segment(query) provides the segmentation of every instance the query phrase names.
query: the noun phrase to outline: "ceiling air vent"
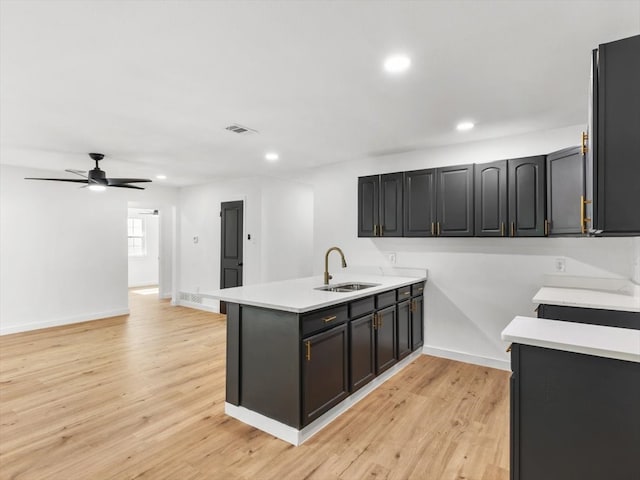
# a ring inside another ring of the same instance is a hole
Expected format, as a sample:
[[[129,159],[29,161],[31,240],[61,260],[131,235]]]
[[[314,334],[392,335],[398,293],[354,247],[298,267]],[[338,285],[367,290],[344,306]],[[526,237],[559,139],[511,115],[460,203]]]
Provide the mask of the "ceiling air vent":
[[[236,124],[232,124],[232,125],[226,127],[225,129],[232,132],[242,135],[248,135],[256,133],[258,133],[256,130]]]

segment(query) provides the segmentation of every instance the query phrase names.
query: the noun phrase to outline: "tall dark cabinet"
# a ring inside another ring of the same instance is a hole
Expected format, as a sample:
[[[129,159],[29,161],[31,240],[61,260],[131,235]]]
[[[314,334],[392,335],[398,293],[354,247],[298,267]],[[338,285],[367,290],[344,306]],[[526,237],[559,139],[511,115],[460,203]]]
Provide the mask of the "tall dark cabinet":
[[[545,156],[534,156],[509,160],[508,171],[509,234],[513,237],[519,237],[544,236],[547,232],[545,214]]]
[[[508,177],[507,160],[502,160],[489,163],[476,165],[475,172],[475,236],[508,236],[508,198],[507,181]]]
[[[594,203],[587,205],[588,216],[592,219],[592,233],[607,235],[640,235],[640,147],[640,35],[601,45],[592,54],[592,97],[589,139],[590,145],[587,160],[587,196]]]
[[[547,155],[546,165],[547,185],[547,204],[548,234],[553,236],[571,234],[578,235],[586,233],[585,224],[585,158],[581,147],[571,147]]]
[[[403,173],[395,173],[362,177],[358,177],[358,237],[373,237],[384,236],[395,237],[403,235]]]

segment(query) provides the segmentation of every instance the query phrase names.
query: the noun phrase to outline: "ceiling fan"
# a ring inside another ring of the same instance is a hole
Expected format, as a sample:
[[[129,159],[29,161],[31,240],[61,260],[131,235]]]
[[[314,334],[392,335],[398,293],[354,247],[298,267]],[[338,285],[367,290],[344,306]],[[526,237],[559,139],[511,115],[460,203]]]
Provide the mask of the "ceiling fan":
[[[131,178],[107,178],[105,172],[98,167],[98,162],[104,158],[104,154],[98,153],[89,153],[90,158],[95,161],[95,168],[87,172],[79,170],[67,169],[64,171],[84,177],[82,179],[66,178],[41,178],[25,177],[25,179],[38,180],[57,181],[77,183],[84,183],[89,189],[99,191],[104,190],[108,187],[112,187],[138,189],[144,190],[144,188],[136,185],[131,185],[131,183],[151,182],[151,179]]]

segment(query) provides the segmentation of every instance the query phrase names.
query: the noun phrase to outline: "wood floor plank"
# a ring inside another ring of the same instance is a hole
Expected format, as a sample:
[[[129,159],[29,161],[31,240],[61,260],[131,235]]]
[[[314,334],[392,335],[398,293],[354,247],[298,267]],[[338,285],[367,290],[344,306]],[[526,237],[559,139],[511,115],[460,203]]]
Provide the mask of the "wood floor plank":
[[[188,480],[352,480],[356,479],[423,480],[507,480],[509,455],[508,428],[508,372],[423,355],[300,447],[295,447],[224,415],[225,316],[170,305],[151,296],[130,294],[131,315],[0,337],[0,479],[34,480],[119,479]]]

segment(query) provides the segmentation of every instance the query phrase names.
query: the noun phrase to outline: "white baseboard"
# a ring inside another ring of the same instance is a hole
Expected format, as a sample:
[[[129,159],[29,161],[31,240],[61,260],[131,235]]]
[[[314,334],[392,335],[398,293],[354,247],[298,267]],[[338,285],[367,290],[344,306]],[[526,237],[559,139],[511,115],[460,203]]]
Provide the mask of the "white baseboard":
[[[219,310],[211,306],[183,300],[178,300],[176,303],[172,302],[172,305],[182,306],[199,310],[201,310],[213,313],[220,313]]]
[[[396,364],[351,395],[307,426],[300,430],[287,425],[241,406],[236,406],[225,402],[225,414],[287,442],[295,446],[300,445],[327,426],[334,420],[364,398],[422,354],[422,352],[418,350]]]
[[[84,315],[35,322],[31,322],[17,325],[6,326],[0,325],[0,335],[5,335],[41,329],[54,327],[95,320],[103,319],[118,316],[127,315],[130,313],[128,308],[124,309],[119,309]]]
[[[507,371],[511,371],[511,366],[509,361],[492,358],[473,355],[457,351],[439,348],[425,345],[422,350],[423,355],[424,354],[458,361]]]

